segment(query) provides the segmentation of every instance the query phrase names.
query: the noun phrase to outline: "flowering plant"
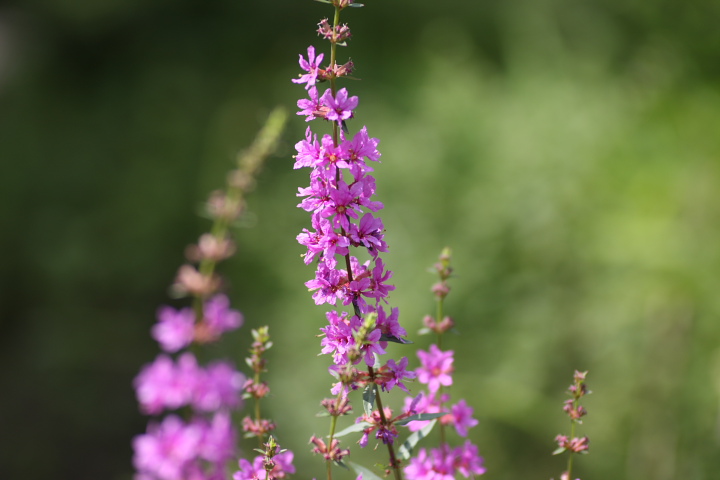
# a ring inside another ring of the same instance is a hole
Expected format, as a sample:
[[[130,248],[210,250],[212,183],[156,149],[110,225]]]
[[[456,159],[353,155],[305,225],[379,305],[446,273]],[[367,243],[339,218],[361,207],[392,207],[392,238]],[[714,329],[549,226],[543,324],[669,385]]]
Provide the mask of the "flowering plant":
[[[310,226],[297,234],[297,241],[304,247],[303,262],[315,265],[315,276],[305,283],[316,305],[325,307],[326,324],[321,329],[320,353],[330,355],[331,396],[319,402],[331,420],[327,437],[310,436],[311,451],[324,459],[327,480],[332,480],[334,465],[353,468],[358,479],[373,480],[392,474],[396,480],[448,480],[485,474],[486,468],[477,446],[467,438],[469,430],[478,424],[472,407],[463,399],[452,402],[454,351],[442,349],[443,336],[454,328],[454,319],[444,314],[444,302],[450,291],[448,281],[452,276],[450,249],[444,249],[435,268],[440,280],[431,288],[437,303],[436,316],[426,316],[421,334],[436,334],[436,342],[416,352],[421,365],[412,370],[408,356],[385,359],[389,343],[412,344],[400,320],[400,310],[389,305],[392,275],[381,255],[389,251],[373,170],[380,159],[379,142],[364,125],[351,134],[359,99],[337,83],[354,72],[353,62],[338,63],[337,51],[352,36],[349,27],[339,21],[343,9],[363,6],[350,0],[320,0],[334,7],[333,21],[321,19],[316,32],[330,43],[329,64],[323,65],[324,55],[311,46],[298,60],[303,73],[292,82],[304,86],[307,97],[298,101],[299,114],[315,124],[329,124],[329,132],[320,134],[308,126],[304,138],[295,145],[294,169],[310,168],[309,185],[298,189],[299,207],[310,214]],[[236,251],[228,227],[244,213],[244,195],[250,188],[262,161],[272,150],[284,122],[284,114],[273,114],[251,149],[240,157],[239,167],[230,174],[226,191],[212,193],[206,207],[214,227],[186,252],[190,263],[180,268],[172,291],[192,297],[192,306],[179,309],[162,307],[151,333],[165,352],[142,370],[134,382],[141,411],[152,416],[170,412],[162,421],[151,421],[147,432],[134,438],[136,480],[221,480],[231,475],[234,480],[284,479],[295,473],[294,452],[281,448],[275,437],[276,423],[262,415],[261,402],[271,390],[261,377],[268,367],[264,354],[272,345],[267,325],[252,331],[253,342],[246,362],[251,371],[247,377],[226,360],[201,366],[191,348],[219,340],[223,333],[241,327],[244,318],[221,291],[223,284],[214,267]],[[354,434],[360,447],[369,445],[372,438],[386,447],[387,458],[376,463],[377,471],[346,460],[352,451],[339,438]],[[258,455],[248,459],[239,452],[232,413],[243,407],[245,400],[253,400],[252,413],[239,422],[246,438],[256,438]],[[409,394],[414,380],[422,390],[406,397],[399,413],[388,407],[383,396],[397,389]],[[338,419],[353,412],[351,394],[361,391],[362,409],[352,425],[338,432]],[[582,440],[557,437],[563,450],[580,451]],[[584,377],[576,382],[576,396],[568,411],[580,418],[582,410],[577,404]],[[438,445],[434,448],[415,448],[435,431]],[[237,459],[237,468],[229,470],[230,461]]]

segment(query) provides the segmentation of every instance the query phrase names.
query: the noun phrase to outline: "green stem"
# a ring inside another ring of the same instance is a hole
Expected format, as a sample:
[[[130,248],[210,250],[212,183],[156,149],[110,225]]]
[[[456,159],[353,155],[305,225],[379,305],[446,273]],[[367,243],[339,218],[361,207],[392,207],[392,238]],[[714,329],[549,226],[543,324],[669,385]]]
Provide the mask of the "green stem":
[[[439,325],[443,318],[444,297],[438,297],[437,303],[436,316],[436,325]],[[441,444],[446,444],[446,437],[445,426],[441,421],[439,427],[440,440]],[[441,349],[442,341],[442,333],[437,333],[437,345],[438,349]],[[444,389],[445,387],[441,386],[439,392],[439,398],[442,398]]]
[[[572,479],[572,471],[574,455],[574,451],[569,451],[569,454],[567,468],[567,476],[568,480]],[[576,430],[576,421],[571,418],[571,426],[570,439],[575,438]],[[578,398],[575,398],[573,405],[573,409],[576,410],[579,402]]]
[[[261,418],[260,398],[256,396],[255,401],[254,410],[256,422],[260,422]],[[260,385],[260,372],[255,372],[254,381],[255,385]],[[262,448],[264,439],[260,436],[258,436],[259,447]]]
[[[402,480],[402,470],[395,454],[393,444],[391,443],[387,443],[388,452],[390,461],[390,465],[393,470],[395,480]],[[375,399],[382,424],[382,425],[386,426],[390,425],[385,415],[381,399],[380,390],[379,386],[375,383],[374,387],[375,391]],[[374,378],[374,371],[373,367],[368,367],[368,371],[370,375],[370,378]]]
[[[337,425],[337,415],[332,415],[331,422],[330,430],[328,438],[328,446],[332,444]],[[327,474],[327,480],[332,480],[332,462],[329,458],[326,462]],[[343,394],[341,392],[337,394],[335,406],[335,411],[339,410],[340,402],[341,404]]]

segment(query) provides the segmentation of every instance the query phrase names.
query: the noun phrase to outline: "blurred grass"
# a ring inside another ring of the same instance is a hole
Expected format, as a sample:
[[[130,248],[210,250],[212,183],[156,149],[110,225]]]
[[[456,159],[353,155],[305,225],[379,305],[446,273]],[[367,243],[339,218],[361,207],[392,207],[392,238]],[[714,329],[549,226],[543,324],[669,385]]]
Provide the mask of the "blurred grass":
[[[720,93],[710,57],[719,53],[711,38],[696,40],[715,5],[702,1],[673,12],[618,2],[467,2],[451,12],[430,2],[385,2],[347,15],[355,36],[348,49],[362,79],[345,84],[361,101],[351,130],[367,125],[384,155],[375,172],[391,251],[386,259],[398,288],[391,298],[410,333],[433,308],[428,269],[443,246],[452,246],[457,275],[447,306],[462,334],[446,342],[456,353],[456,398],[466,397],[481,422],[472,432],[493,479],[558,477],[564,461],[551,456],[554,435],[567,430],[561,405],[574,368],[590,371],[589,415],[581,431],[591,437],[591,454],[576,462],[581,478],[710,479],[720,466],[718,288],[720,204]],[[130,478],[130,437],[144,430],[145,420],[137,413],[130,381],[140,367],[157,353],[147,333],[187,245],[208,225],[194,214],[207,192],[220,185],[237,151],[249,142],[274,103],[292,106],[303,91],[286,81],[295,74],[296,56],[313,38],[312,25],[325,10],[310,2],[285,2],[282,19],[269,4],[231,2],[75,2],[34,2],[4,12],[11,45],[26,56],[1,84],[2,206],[2,307],[0,419],[4,436],[0,451],[0,478]],[[293,171],[290,157],[306,126],[299,118],[290,127],[280,151],[266,166],[251,199],[251,227],[238,230],[239,254],[225,266],[234,305],[245,313],[248,325],[210,351],[243,360],[250,327],[268,323],[275,338],[269,373],[274,393],[267,405],[278,421],[280,442],[297,452],[300,479],[321,475],[318,461],[305,454],[307,437],[327,431],[327,421],[313,417],[329,385],[328,359],[317,355],[323,310],[314,306],[302,283],[314,274],[302,264],[295,235],[310,222],[296,207],[296,187],[307,185],[307,171]],[[412,354],[413,348],[395,347],[393,355]],[[412,335],[418,348],[429,340]]]

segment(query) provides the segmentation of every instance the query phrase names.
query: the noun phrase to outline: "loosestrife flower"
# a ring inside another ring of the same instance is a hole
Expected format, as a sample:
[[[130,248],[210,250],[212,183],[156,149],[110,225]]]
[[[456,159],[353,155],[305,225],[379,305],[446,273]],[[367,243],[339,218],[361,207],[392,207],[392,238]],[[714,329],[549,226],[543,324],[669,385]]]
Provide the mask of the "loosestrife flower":
[[[266,457],[263,455],[255,456],[252,462],[245,459],[239,459],[239,470],[233,474],[233,480],[264,480],[266,477]],[[286,451],[273,456],[274,464],[269,471],[269,479],[284,479],[296,472],[292,462],[294,455],[292,451]]]
[[[184,352],[175,360],[165,354],[159,355],[154,362],[143,367],[134,382],[140,408],[144,413],[155,415],[189,406],[192,412],[187,420],[174,414],[168,415],[161,423],[151,422],[146,433],[135,437],[133,444],[135,454],[133,462],[138,472],[137,478],[144,480],[174,480],[180,478],[191,478],[199,480],[222,478],[227,463],[235,454],[236,431],[230,420],[230,412],[242,406],[242,392],[246,379],[231,363],[223,361],[213,362],[204,367],[200,366],[192,353]],[[176,310],[163,306],[158,312],[158,323],[152,328],[152,335],[165,351],[174,352],[197,340],[197,333],[213,329],[212,338],[217,339],[221,332],[239,327],[242,322],[242,314],[229,308],[228,299],[221,295],[213,298],[205,304],[206,318],[197,324],[191,309]],[[210,337],[205,333],[201,337],[204,343]]]
[[[441,351],[437,346],[433,344],[428,351],[419,350],[417,354],[421,361],[422,365],[416,371],[420,383],[427,384],[430,392],[435,393],[439,390],[441,386],[448,386],[452,385],[453,360],[453,351]]]
[[[375,179],[368,173],[373,170],[367,163],[379,160],[378,139],[370,137],[365,126],[350,137],[336,129],[335,135],[325,134],[319,137],[308,127],[304,139],[297,143],[294,168],[311,168],[310,185],[297,191],[303,199],[298,206],[311,214],[312,229],[303,229],[296,239],[307,249],[303,256],[305,264],[317,262],[315,277],[305,283],[317,305],[352,306],[352,314],[333,310],[327,314],[328,325],[323,328],[322,353],[331,354],[335,365],[355,364],[362,360],[369,366],[375,366],[390,340],[397,340],[406,333],[398,323],[398,309],[392,309],[390,315],[381,305],[395,287],[389,283],[392,275],[379,255],[387,251],[382,220],[373,214],[384,208],[382,203],[374,199],[376,188]],[[322,54],[316,55],[314,47],[309,47],[306,58],[300,56],[300,67],[306,72],[292,82],[306,85],[309,98],[298,101],[299,111],[308,121],[320,119],[340,124],[352,118],[360,100],[343,88],[336,91],[330,86],[320,95],[315,82],[337,66],[321,67]],[[376,314],[378,322],[358,345],[356,335],[366,314]],[[399,379],[409,377],[403,369],[401,374],[389,379],[381,386],[387,390],[404,385]],[[351,247],[368,253],[372,259],[362,263],[351,251]],[[396,372],[402,362],[392,364]],[[341,31],[350,34],[345,24]],[[359,355],[351,357],[351,353],[357,351]]]
[[[487,471],[483,465],[483,459],[478,454],[478,448],[467,440],[463,446],[452,448],[445,443],[441,447],[428,450],[421,448],[417,456],[411,459],[410,463],[405,469],[405,473],[408,480],[455,480],[457,471],[466,478],[483,474]]]
[[[320,134],[308,127],[302,140],[297,143],[294,168],[310,168],[309,185],[298,189],[299,207],[310,214],[311,228],[305,228],[296,238],[306,249],[303,258],[305,264],[316,263],[315,276],[305,283],[316,305],[328,305],[327,325],[322,328],[321,353],[331,355],[333,364],[328,370],[337,380],[330,390],[337,398],[324,400],[322,404],[331,416],[331,434],[327,442],[312,436],[313,452],[323,455],[327,462],[339,462],[349,451],[340,447],[334,434],[337,417],[348,413],[347,396],[350,391],[363,388],[365,414],[356,419],[363,432],[359,444],[365,447],[371,433],[388,447],[389,466],[400,480],[400,463],[392,446],[398,434],[396,423],[410,415],[405,413],[393,419],[391,410],[383,408],[379,394],[397,387],[407,392],[406,382],[417,375],[407,368],[408,359],[382,361],[388,342],[409,343],[403,339],[407,332],[399,325],[399,309],[387,307],[389,293],[395,289],[391,283],[392,273],[379,255],[389,250],[384,238],[384,225],[378,213],[385,206],[375,198],[376,183],[370,163],[380,161],[379,140],[370,136],[365,125],[352,134],[348,125],[354,118],[360,99],[335,85],[338,79],[351,73],[355,65],[349,61],[343,65],[336,64],[336,51],[351,35],[349,27],[338,22],[340,12],[347,6],[363,6],[350,0],[331,0],[335,13],[333,26],[325,19],[318,24],[318,33],[331,44],[330,65],[322,66],[323,54],[317,55],[313,46],[308,48],[306,57],[300,56],[299,65],[303,72],[293,83],[304,84],[308,96],[297,101],[298,113],[308,122],[331,122],[331,133]],[[365,364],[366,372],[360,371],[360,362]],[[322,83],[328,86],[321,91]]]
[[[445,427],[452,426],[460,437],[467,437],[469,429],[477,425],[478,421],[473,416],[473,410],[463,398],[453,405],[449,405],[452,396],[445,390],[453,384],[452,375],[454,371],[454,351],[442,351],[439,346],[443,335],[453,327],[453,320],[443,315],[444,300],[450,291],[447,281],[452,272],[449,249],[444,249],[435,268],[441,280],[431,288],[438,302],[436,319],[427,315],[423,320],[425,326],[420,333],[436,333],[438,338],[438,344],[431,344],[427,351],[419,350],[417,354],[421,364],[415,371],[418,383],[426,386],[427,391],[423,391],[415,398],[405,397],[405,408],[413,410],[421,414],[439,415],[441,442],[439,448],[427,450],[423,447],[404,469],[406,476],[409,480],[455,480],[457,472],[465,477],[483,474],[486,470],[483,464],[483,458],[479,456],[477,447],[468,440],[461,446],[452,448],[446,441]],[[430,426],[431,421],[422,420],[409,423],[408,428],[415,433]]]
[[[135,480],[227,480],[227,464],[236,454],[237,433],[230,415],[243,405],[243,396],[259,397],[267,394],[268,389],[256,380],[264,364],[260,361],[248,363],[255,369],[255,379],[248,379],[229,362],[215,361],[201,366],[193,354],[184,350],[192,344],[204,344],[217,341],[226,332],[239,328],[243,322],[243,315],[230,307],[229,299],[218,291],[221,281],[214,264],[233,255],[235,248],[227,231],[228,224],[242,214],[244,207],[242,189],[247,187],[255,171],[274,144],[284,121],[284,114],[277,113],[269,119],[265,130],[261,133],[262,145],[253,145],[248,155],[239,157],[239,168],[229,174],[227,192],[212,192],[207,204],[208,212],[215,222],[211,232],[201,236],[197,244],[187,248],[186,255],[189,261],[198,265],[185,264],[179,268],[173,289],[177,295],[192,295],[193,306],[179,309],[161,307],[157,313],[157,321],[150,333],[164,352],[151,363],[143,367],[133,382],[142,413],[157,416],[167,413],[166,417],[150,422],[146,432],[133,438]],[[292,453],[284,453],[280,463],[283,472],[292,472]],[[264,337],[253,344],[253,352],[258,356],[270,345]],[[263,434],[271,430],[271,426],[256,418],[255,423],[264,425]]]

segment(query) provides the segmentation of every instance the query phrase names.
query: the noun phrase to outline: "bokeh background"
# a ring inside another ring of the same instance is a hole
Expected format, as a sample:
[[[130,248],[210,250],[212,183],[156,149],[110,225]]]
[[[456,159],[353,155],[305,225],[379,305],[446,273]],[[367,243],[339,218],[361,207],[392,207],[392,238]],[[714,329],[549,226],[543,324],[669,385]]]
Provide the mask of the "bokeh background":
[[[715,479],[720,468],[720,36],[717,29],[720,5],[716,0],[530,0],[443,2],[424,0],[367,0],[367,7],[343,15],[355,34],[341,58],[353,57],[358,79],[344,84],[361,99],[351,130],[365,124],[380,142],[384,162],[375,170],[391,252],[386,258],[398,288],[391,298],[417,346],[426,348],[429,339],[415,335],[423,315],[434,310],[429,269],[443,246],[452,246],[457,275],[446,307],[462,333],[445,341],[456,353],[455,398],[466,397],[481,422],[470,434],[487,460],[487,479],[547,479],[560,474],[565,460],[551,455],[554,435],[569,430],[561,406],[574,369],[589,370],[588,417],[580,432],[591,437],[591,454],[576,462],[582,479]],[[0,479],[131,479],[131,438],[145,429],[146,420],[138,412],[131,383],[139,368],[158,353],[149,333],[157,306],[168,303],[167,288],[183,258],[183,250],[209,226],[197,213],[208,192],[222,185],[237,152],[249,143],[271,108],[281,104],[292,110],[303,89],[288,80],[298,74],[297,57],[310,43],[325,48],[312,29],[330,10],[313,1],[182,0],[8,0],[0,8],[0,312]],[[293,146],[306,126],[293,115],[277,154],[269,160],[249,201],[251,214],[236,232],[240,253],[223,267],[233,305],[244,312],[247,325],[207,351],[243,362],[251,327],[269,323],[275,340],[268,376],[275,393],[265,406],[279,422],[279,441],[296,451],[300,480],[323,476],[321,464],[307,454],[307,437],[327,431],[326,420],[313,417],[328,387],[327,358],[317,356],[323,309],[314,306],[302,283],[314,273],[302,264],[295,236],[310,220],[296,205],[296,187],[307,185],[307,171],[292,171]],[[412,346],[391,350],[414,358]]]

